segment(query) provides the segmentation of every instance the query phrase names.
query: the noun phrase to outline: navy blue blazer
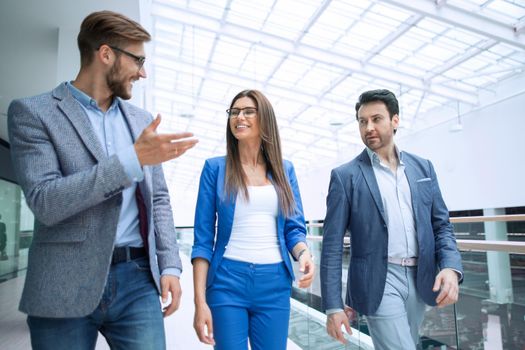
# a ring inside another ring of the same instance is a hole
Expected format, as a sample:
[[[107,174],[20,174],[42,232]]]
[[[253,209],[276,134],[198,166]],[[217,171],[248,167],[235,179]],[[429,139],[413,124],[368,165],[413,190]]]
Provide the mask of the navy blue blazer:
[[[191,259],[198,258],[206,259],[210,264],[207,279],[207,286],[210,286],[213,281],[216,271],[222,260],[225,250],[230,238],[235,208],[236,198],[229,199],[224,190],[224,183],[226,164],[226,158],[222,156],[206,160],[201,174],[196,209],[194,227],[194,242],[192,250]],[[294,169],[292,163],[284,160],[285,175],[287,175],[296,204],[296,210],[293,216],[285,217],[279,209],[277,223],[278,242],[283,259],[292,280],[294,276],[289,253],[298,242],[306,242],[306,229],[300,194]]]
[[[351,237],[351,259],[348,271],[346,299],[346,304],[361,313],[367,315],[376,311],[382,299],[386,281],[388,250],[388,233],[381,196],[370,159],[365,149],[362,153],[353,160],[332,170],[327,201],[327,211],[324,223],[323,243],[321,258],[321,289],[323,310],[343,308],[343,302],[341,297],[342,283],[342,264],[343,242],[345,231],[349,230]],[[432,289],[438,269],[452,268],[462,273],[461,257],[457,248],[452,226],[449,221],[448,211],[441,194],[435,172],[431,162],[406,152],[401,152],[412,197],[412,203],[418,242],[417,290],[423,301],[429,305],[435,305],[436,294]]]

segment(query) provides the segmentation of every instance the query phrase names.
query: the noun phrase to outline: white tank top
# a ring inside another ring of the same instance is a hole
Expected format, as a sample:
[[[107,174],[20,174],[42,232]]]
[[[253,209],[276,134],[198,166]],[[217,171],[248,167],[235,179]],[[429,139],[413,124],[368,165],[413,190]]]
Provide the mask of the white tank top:
[[[254,263],[265,264],[282,262],[283,259],[280,252],[277,233],[278,197],[273,185],[265,186],[248,186],[249,198],[249,203],[239,192],[237,196],[231,235],[225,251],[224,257],[235,260]]]

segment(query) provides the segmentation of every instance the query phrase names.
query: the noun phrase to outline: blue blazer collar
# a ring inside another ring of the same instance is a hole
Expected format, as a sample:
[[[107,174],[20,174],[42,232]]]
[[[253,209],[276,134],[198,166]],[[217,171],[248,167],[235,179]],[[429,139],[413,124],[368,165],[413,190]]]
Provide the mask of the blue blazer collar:
[[[360,167],[366,182],[368,186],[375,203],[385,223],[386,221],[386,217],[383,206],[380,191],[377,182],[369,155],[365,149],[358,157]]]

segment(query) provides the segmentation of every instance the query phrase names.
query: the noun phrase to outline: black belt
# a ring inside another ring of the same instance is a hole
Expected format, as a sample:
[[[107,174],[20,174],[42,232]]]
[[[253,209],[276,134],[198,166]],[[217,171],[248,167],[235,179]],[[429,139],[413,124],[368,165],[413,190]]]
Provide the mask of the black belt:
[[[113,251],[112,257],[111,264],[117,264],[123,262],[134,260],[139,258],[147,256],[147,253],[144,247],[131,247],[125,246],[123,247],[115,247]]]

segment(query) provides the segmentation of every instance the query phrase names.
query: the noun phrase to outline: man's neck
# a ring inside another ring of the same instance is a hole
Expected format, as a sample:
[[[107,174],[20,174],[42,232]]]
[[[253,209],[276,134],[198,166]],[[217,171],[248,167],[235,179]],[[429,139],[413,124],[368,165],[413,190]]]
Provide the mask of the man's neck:
[[[379,158],[383,163],[387,164],[390,168],[394,170],[397,168],[398,162],[398,156],[396,151],[395,144],[392,144],[392,145],[384,148],[377,151],[376,152]]]
[[[111,105],[113,101],[113,95],[103,78],[86,70],[81,70],[74,81],[72,83],[75,87],[83,92],[92,98],[96,101],[99,108],[103,111],[107,111]]]

